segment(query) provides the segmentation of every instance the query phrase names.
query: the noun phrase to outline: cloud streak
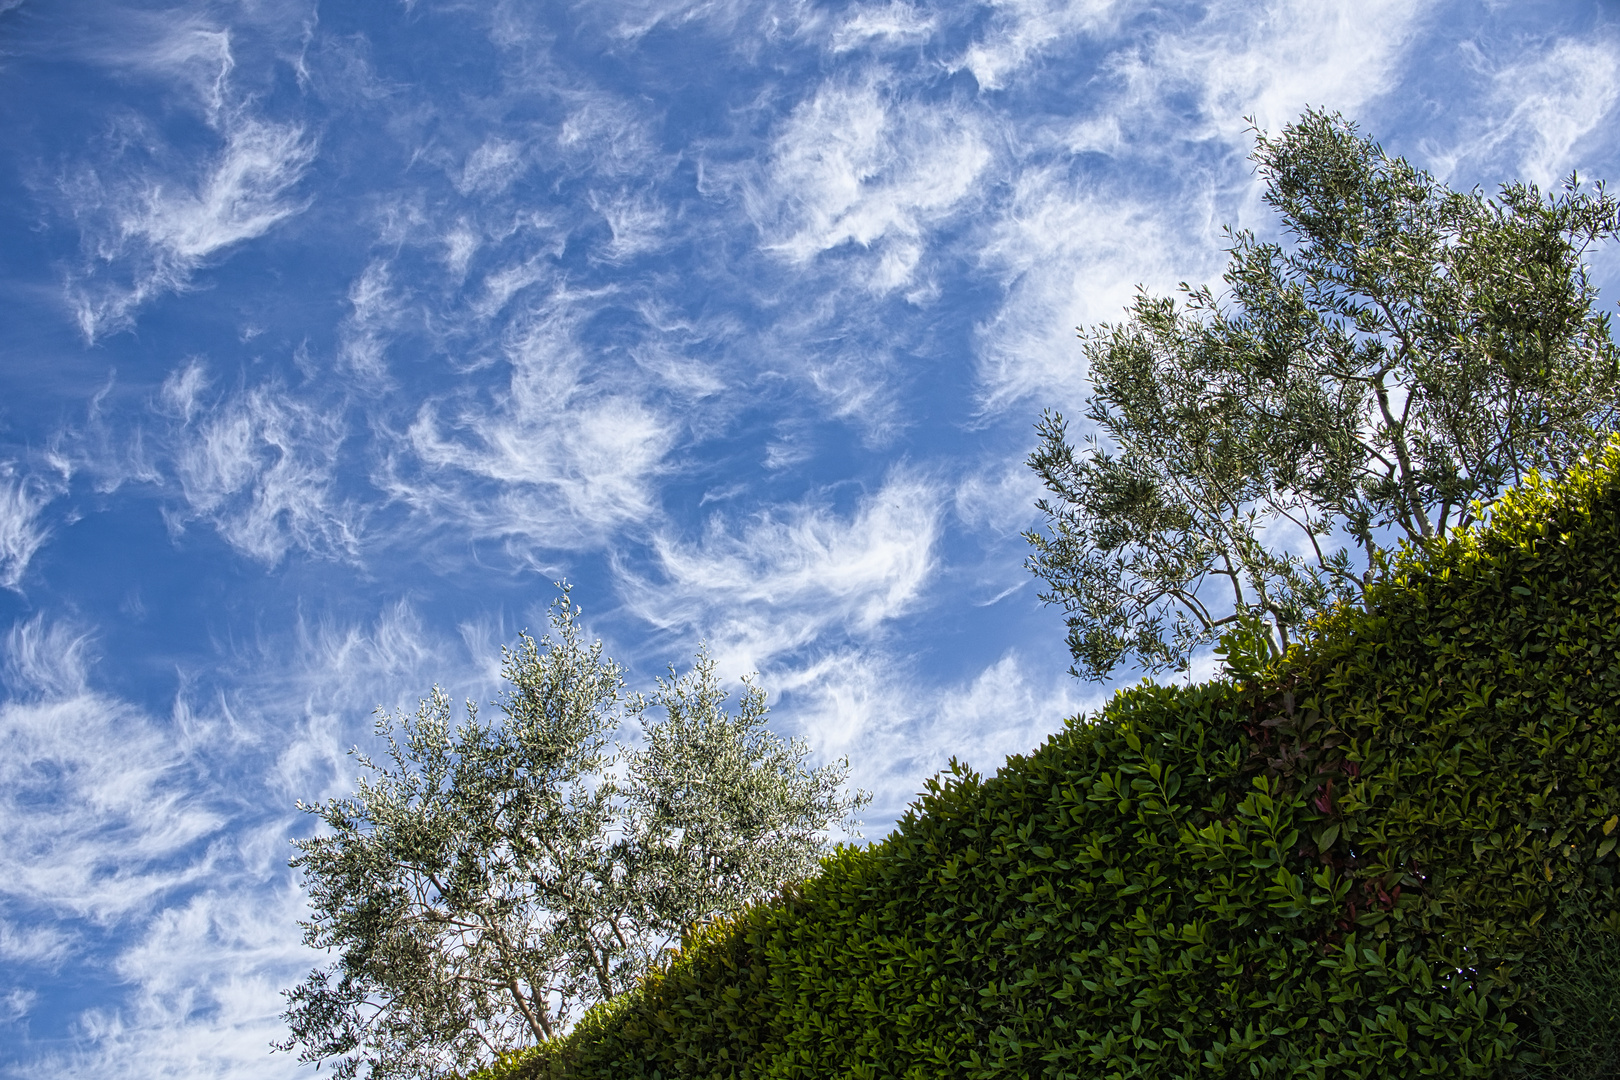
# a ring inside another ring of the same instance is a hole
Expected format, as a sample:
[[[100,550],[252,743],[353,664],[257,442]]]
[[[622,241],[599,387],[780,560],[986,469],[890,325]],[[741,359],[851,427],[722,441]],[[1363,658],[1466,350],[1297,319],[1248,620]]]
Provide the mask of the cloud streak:
[[[1097,101],[1087,114],[1061,125],[1044,123],[1025,128],[1027,164],[1018,170],[1009,196],[979,234],[982,265],[1003,282],[1005,301],[980,327],[977,347],[982,408],[991,415],[1035,397],[1073,413],[1083,397],[1086,377],[1073,329],[1119,318],[1137,284],[1163,294],[1183,280],[1204,281],[1221,272],[1219,224],[1271,228],[1252,184],[1235,182],[1252,144],[1244,115],[1273,130],[1295,118],[1308,105],[1355,112],[1387,88],[1422,12],[1409,4],[1310,4],[1288,0],[1257,20],[1247,5],[1213,5],[1193,29],[1115,48],[1097,70]],[[1014,5],[1035,25],[1044,25],[1043,4]],[[1083,155],[1104,157],[1097,169],[1078,168]]]
[[[971,72],[982,90],[991,91],[1002,89],[1028,66],[1066,39],[1102,28],[1116,6],[1113,0],[992,0],[988,30],[966,50],[959,63]]]
[[[19,475],[16,463],[0,462],[0,586],[11,589],[17,589],[32,558],[48,538],[49,530],[41,521],[41,513],[56,493],[35,477]]]
[[[594,377],[576,331],[588,299],[560,290],[514,322],[503,350],[510,374],[508,384],[489,399],[471,395],[422,405],[377,481],[394,497],[435,518],[451,514],[457,526],[483,536],[521,538],[556,546],[593,545],[615,526],[653,521],[659,514],[653,484],[678,433],[675,424],[652,402],[612,377]]]
[[[324,557],[352,557],[358,552],[361,535],[360,513],[335,494],[335,472],[347,431],[339,413],[295,398],[274,385],[255,386],[206,405],[202,400],[208,381],[200,364],[192,363],[171,373],[160,392],[165,405],[180,417],[172,463],[187,509],[170,517],[176,527],[191,519],[206,519],[236,550],[273,567],[294,547]]]
[[[1471,57],[1489,81],[1488,109],[1482,114],[1489,126],[1446,157],[1446,165],[1454,167],[1458,157],[1489,161],[1508,159],[1520,176],[1547,191],[1582,165],[1578,154],[1591,151],[1589,136],[1610,118],[1620,97],[1620,44],[1610,35],[1591,40],[1555,39],[1540,49],[1521,54],[1508,63],[1494,65],[1474,49]]]
[[[317,143],[302,123],[270,121],[254,113],[251,99],[233,91],[231,77],[235,64],[228,32],[183,24],[179,28],[133,48],[105,52],[102,59],[115,65],[135,68],[179,88],[201,113],[219,141],[215,152],[202,160],[185,160],[171,147],[161,147],[158,157],[143,164],[132,155],[128,140],[116,145],[111,159],[63,182],[62,193],[83,234],[87,260],[68,280],[68,300],[87,342],[132,326],[135,311],[159,294],[188,290],[195,272],[228,249],[258,237],[309,206],[295,191],[316,157]]]
[[[9,750],[0,761],[0,823],[9,839],[0,852],[0,893],[9,905],[43,909],[106,924],[143,910],[179,886],[201,879],[211,862],[200,843],[218,832],[225,819],[192,790],[184,756],[138,708],[88,689],[86,637],[39,618],[14,626],[7,643],[7,673],[14,697],[0,705],[0,734]]]
[[[911,611],[920,601],[937,558],[934,548],[941,530],[938,491],[925,479],[900,470],[860,500],[849,514],[838,514],[818,501],[806,501],[735,525],[715,516],[696,544],[663,533],[654,538],[659,581],[628,578],[626,603],[654,625],[695,629],[709,640],[717,658],[730,667],[748,671],[834,634],[870,640],[889,622]]]
[[[792,113],[773,142],[767,174],[750,192],[749,202],[767,250],[798,265],[849,243],[875,253],[863,272],[869,287],[880,294],[910,283],[924,252],[929,228],[963,209],[992,156],[970,112],[894,99],[876,73],[856,85],[833,80]]]

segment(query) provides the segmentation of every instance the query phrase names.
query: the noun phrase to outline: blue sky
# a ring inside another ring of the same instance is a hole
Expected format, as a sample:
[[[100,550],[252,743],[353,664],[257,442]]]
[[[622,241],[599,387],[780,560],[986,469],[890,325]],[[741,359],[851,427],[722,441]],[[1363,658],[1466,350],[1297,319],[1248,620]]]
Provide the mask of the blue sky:
[[[849,755],[856,783],[875,793],[867,835],[880,835],[951,755],[988,770],[1111,692],[1069,678],[1060,621],[1021,566],[1036,488],[1023,462],[1043,406],[1078,412],[1086,387],[1073,328],[1117,315],[1139,282],[1159,291],[1219,276],[1223,223],[1271,230],[1250,169],[1245,117],[1274,132],[1308,105],[1344,110],[1386,145],[1458,185],[1619,175],[1620,9],[1599,3],[1165,2],[808,3],[795,0],[158,5],[0,0],[0,747],[0,1070],[15,1076],[293,1076],[291,1056],[268,1054],[286,987],[319,959],[300,948],[288,838],[308,828],[292,803],[347,792],[372,708],[407,706],[437,681],[459,699],[495,693],[500,644],[542,623],[557,578],[571,580],[589,626],[642,684],[707,641],[728,677],[759,670],[781,731],[806,738],[820,759]],[[1599,254],[1597,280],[1615,282],[1615,255]]]

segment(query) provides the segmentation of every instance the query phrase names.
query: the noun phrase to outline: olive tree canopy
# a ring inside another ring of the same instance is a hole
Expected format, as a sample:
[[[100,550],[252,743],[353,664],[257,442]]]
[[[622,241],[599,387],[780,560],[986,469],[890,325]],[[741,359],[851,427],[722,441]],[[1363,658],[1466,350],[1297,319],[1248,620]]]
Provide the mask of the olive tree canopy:
[[[539,643],[526,634],[504,657],[505,693],[495,723],[484,721],[469,701],[465,722],[454,723],[450,701],[437,687],[413,715],[378,714],[379,753],[354,752],[362,772],[355,794],[300,807],[320,821],[321,832],[294,842],[312,910],[303,940],[335,957],[286,993],[289,1036],[276,1048],[299,1051],[300,1061],[333,1063],[338,1076],[433,1078],[468,1072],[559,1033],[581,1009],[628,989],[696,923],[761,899],[814,871],[829,846],[828,827],[856,828],[852,815],[870,796],[844,792],[848,760],[811,769],[803,742],[783,740],[768,729],[765,693],[749,680],[734,713],[705,652],[688,673],[660,680],[650,699],[626,692],[622,668],[585,641],[566,590],[550,612],[550,634]],[[617,745],[615,733],[638,723],[641,746]]]
[[[1077,450],[1062,414],[1046,412],[1030,463],[1045,483],[1044,530],[1030,532],[1030,567],[1049,586],[1041,598],[1066,609],[1074,673],[1099,681],[1128,660],[1150,671],[1185,669],[1195,651],[1220,637],[1228,651],[1276,654],[1316,611],[1360,596],[1365,577],[1399,540],[1439,536],[1472,523],[1498,494],[1533,470],[1556,471],[1615,425],[1620,393],[1618,354],[1585,262],[1589,248],[1617,232],[1617,200],[1573,175],[1552,195],[1525,184],[1459,192],[1381,148],[1337,114],[1309,112],[1275,138],[1257,132],[1254,162],[1280,226],[1280,243],[1233,230],[1223,292],[1181,285],[1181,300],[1140,293],[1122,321],[1080,332],[1093,390],[1085,416],[1089,432]]]

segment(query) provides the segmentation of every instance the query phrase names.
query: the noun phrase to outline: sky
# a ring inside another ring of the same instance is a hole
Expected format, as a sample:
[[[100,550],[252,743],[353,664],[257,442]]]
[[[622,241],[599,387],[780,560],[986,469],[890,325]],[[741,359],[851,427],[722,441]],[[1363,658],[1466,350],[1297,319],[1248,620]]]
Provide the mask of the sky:
[[[375,708],[409,708],[437,682],[458,699],[495,697],[502,645],[543,626],[559,580],[569,581],[587,627],[642,687],[707,644],[728,680],[756,670],[773,703],[772,723],[873,794],[865,836],[882,837],[929,777],[954,757],[987,772],[1114,692],[1070,677],[1061,621],[1023,565],[1038,485],[1025,465],[1041,410],[1082,411],[1087,381],[1074,329],[1117,317],[1134,292],[1219,279],[1226,224],[1274,233],[1252,170],[1250,123],[1274,133],[1308,106],[1342,111],[1387,147],[1457,186],[1620,176],[1620,6],[1588,2],[945,0],[934,4],[733,0],[335,4],[295,0],[179,4],[0,0],[0,960],[0,1076],[314,1076],[268,1046],[282,1035],[280,991],[324,959],[299,944],[304,900],[286,859],[311,822],[293,804],[348,793]],[[1600,251],[1593,266],[1612,310],[1620,262]]]

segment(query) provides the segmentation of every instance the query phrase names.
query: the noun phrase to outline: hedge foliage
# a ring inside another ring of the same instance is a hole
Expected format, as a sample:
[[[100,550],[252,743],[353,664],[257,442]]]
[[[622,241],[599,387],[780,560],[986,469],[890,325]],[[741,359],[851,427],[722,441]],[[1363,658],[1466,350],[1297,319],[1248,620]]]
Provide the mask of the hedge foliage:
[[[1502,1077],[1542,1071],[1578,1078],[1616,1050],[1620,906],[1615,873],[1620,826],[1620,440],[1558,482],[1531,481],[1496,504],[1487,529],[1406,551],[1371,590],[1369,608],[1342,609],[1318,624],[1312,640],[1252,679],[1178,688],[1143,683],[985,779],[958,765],[931,785],[892,835],[867,849],[842,849],[792,894],[696,933],[665,971],[588,1015],[571,1034],[508,1062],[493,1075],[583,1080],[907,1078]]]

